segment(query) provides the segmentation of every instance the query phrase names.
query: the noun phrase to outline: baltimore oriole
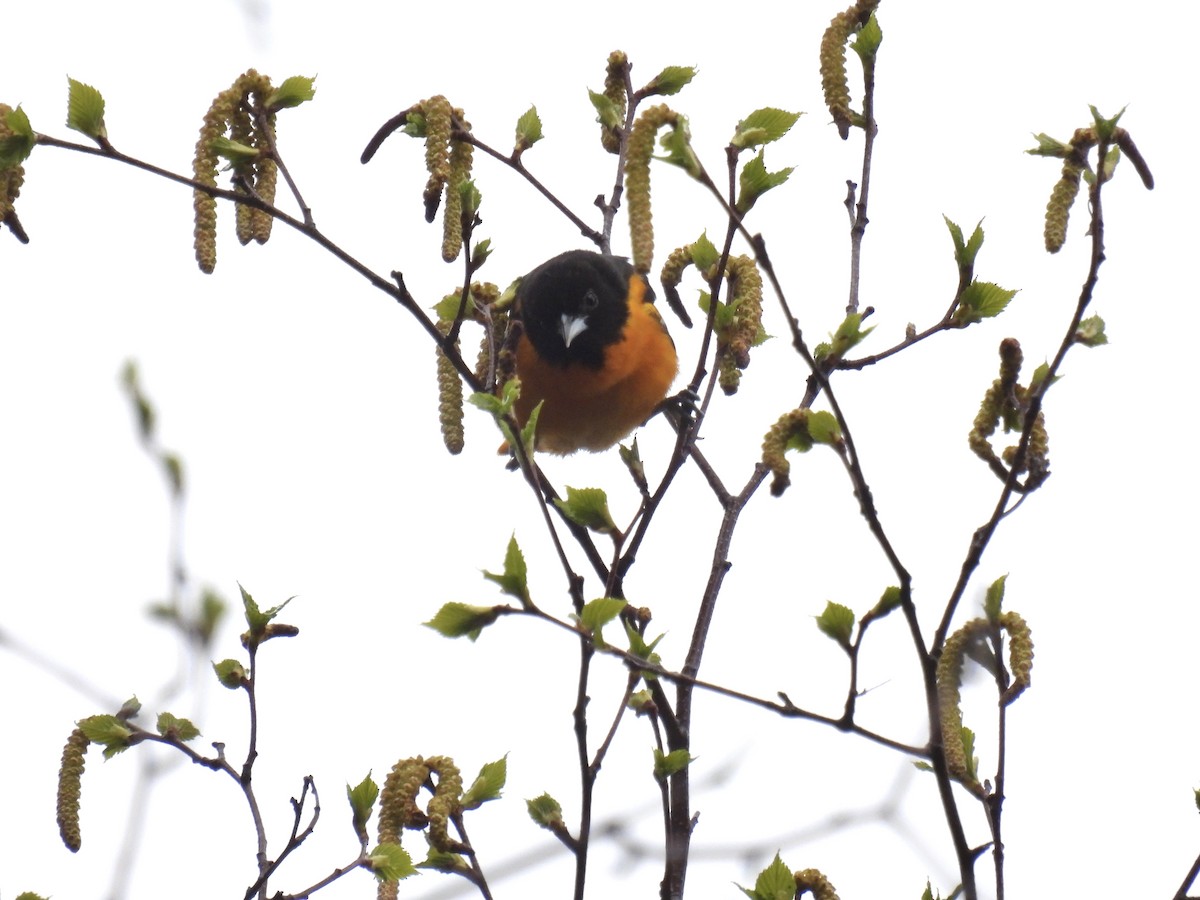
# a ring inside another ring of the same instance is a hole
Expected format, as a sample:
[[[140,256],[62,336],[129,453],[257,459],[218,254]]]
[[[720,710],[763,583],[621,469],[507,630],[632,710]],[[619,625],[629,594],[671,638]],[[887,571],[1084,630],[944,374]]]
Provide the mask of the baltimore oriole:
[[[514,315],[521,325],[515,344],[515,369],[521,381],[521,394],[514,411],[522,426],[538,402],[543,402],[537,425],[537,449],[557,454],[568,454],[579,450],[600,451],[611,447],[649,417],[664,398],[678,372],[677,350],[654,303],[654,295],[645,277],[624,259],[589,251],[575,249],[548,260],[523,277],[517,289]]]

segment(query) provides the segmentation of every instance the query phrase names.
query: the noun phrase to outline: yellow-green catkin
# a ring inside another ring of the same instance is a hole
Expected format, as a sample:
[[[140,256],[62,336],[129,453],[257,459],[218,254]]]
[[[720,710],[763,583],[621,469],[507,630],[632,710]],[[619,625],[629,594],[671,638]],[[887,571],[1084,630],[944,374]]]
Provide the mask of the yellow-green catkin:
[[[798,434],[808,434],[808,409],[798,408],[786,413],[777,420],[764,437],[762,448],[762,461],[774,476],[769,490],[773,496],[780,496],[790,485],[790,463],[786,456],[786,448],[791,438]]]
[[[443,191],[450,175],[450,144],[452,129],[453,110],[447,98],[441,95],[437,95],[421,102],[419,108],[425,117],[426,125],[425,146],[426,168],[429,175],[424,195],[426,221],[432,223],[436,215]]]
[[[1057,253],[1065,242],[1070,210],[1078,194],[1083,169],[1073,158],[1067,158],[1064,162],[1060,178],[1055,184],[1046,208],[1044,233],[1045,249],[1051,253]]]
[[[619,118],[624,121],[627,109],[627,92],[626,85],[629,66],[627,55],[623,51],[618,50],[612,52],[608,58],[604,88],[604,94],[613,104],[619,114]],[[619,154],[621,145],[621,127],[614,127],[601,123],[601,143],[605,150],[612,154]]]
[[[231,90],[226,90],[217,96],[206,112],[197,142],[193,162],[193,176],[196,181],[211,187],[216,187],[218,158],[212,143],[224,134],[235,106],[235,99]],[[216,262],[216,230],[217,206],[215,197],[201,190],[194,190],[194,246],[196,258],[202,272],[210,274],[214,271]]]
[[[263,151],[254,166],[253,188],[258,197],[267,204],[274,205],[278,176],[278,167],[274,157],[260,138],[260,142],[255,144]],[[251,234],[257,244],[265,244],[270,236],[274,220],[273,216],[261,209],[251,208]],[[266,114],[265,124],[274,136],[276,117],[274,113]]]
[[[465,141],[451,140],[449,153],[446,198],[444,213],[442,255],[444,261],[451,262],[458,258],[462,248],[464,225],[462,188],[470,180],[473,160],[473,146]],[[462,110],[454,110],[455,115],[462,121]],[[463,121],[463,127],[469,129],[470,123]]]
[[[17,164],[0,171],[0,222],[7,221],[14,212],[14,204],[19,195],[24,179],[24,168],[22,164]],[[9,105],[0,103],[0,140],[12,136],[12,131],[7,123],[7,117],[13,110]]]
[[[254,129],[247,97],[244,97],[234,105],[228,124],[228,128],[230,140],[248,146],[254,146]],[[252,207],[242,203],[235,203],[235,229],[237,238],[242,245],[248,244],[253,238]],[[253,185],[253,164],[248,164],[240,167],[239,172],[249,185]]]
[[[1006,705],[1012,702],[1030,686],[1034,651],[1030,628],[1023,618],[1017,612],[1005,611],[999,616],[998,625],[1008,633],[1009,647],[1009,667],[1012,677],[1012,681],[1006,690],[1002,699]]]
[[[461,843],[451,838],[448,831],[451,818],[461,812],[462,779],[459,769],[450,757],[437,756],[426,758],[425,763],[431,771],[437,774],[438,780],[433,796],[427,806],[429,825],[429,839],[434,848],[446,852],[456,852],[466,849]]]
[[[963,664],[969,643],[987,634],[992,626],[987,619],[979,618],[969,621],[947,638],[938,662],[937,675],[937,689],[943,749],[949,774],[981,798],[986,792],[971,770],[962,737],[961,689]],[[1031,632],[1025,620],[1016,612],[1004,611],[997,618],[995,626],[1007,633],[1009,669],[1012,680],[1000,699],[1007,706],[1030,686],[1034,652]]]
[[[991,462],[997,458],[989,440],[1003,420],[1011,427],[1018,427],[1019,410],[1017,405],[1018,377],[1023,355],[1016,339],[1009,338],[1000,343],[1000,375],[986,391],[969,436],[969,444],[973,452],[983,460]]]
[[[673,297],[675,302],[679,302],[678,287],[681,282],[685,270],[693,263],[691,245],[685,245],[674,250],[669,254],[660,272],[659,280],[669,298]]]
[[[269,203],[273,202],[275,193],[275,162],[270,158],[268,138],[257,133],[252,113],[271,92],[270,79],[252,68],[237,78],[231,87],[217,95],[204,116],[193,160],[193,177],[197,182],[214,188],[217,183],[218,157],[212,143],[229,132],[233,140],[259,149],[260,157],[241,174],[262,199]],[[194,246],[197,260],[202,272],[212,273],[216,262],[216,199],[202,190],[194,190]],[[262,244],[270,233],[270,215],[237,203],[237,235],[243,244],[253,239]],[[273,129],[274,117],[270,116],[268,121]]]
[[[89,741],[82,729],[77,727],[71,734],[63,749],[58,779],[57,802],[57,821],[61,838],[68,849],[76,853],[81,847],[80,814],[81,780],[85,764],[85,756]]]
[[[849,39],[869,18],[878,5],[879,0],[859,0],[859,2],[834,16],[822,37],[819,55],[822,84],[826,104],[842,139],[846,139],[853,121],[846,67],[846,46]]]
[[[938,661],[937,672],[937,691],[943,752],[948,774],[977,796],[985,797],[985,790],[971,771],[962,734],[961,690],[962,668],[966,646],[987,624],[986,620],[977,619],[969,622],[947,638]]]
[[[694,263],[692,245],[685,245],[672,251],[662,267],[659,279],[662,286],[667,304],[687,327],[691,327],[691,320],[680,297],[678,289],[686,268]],[[700,272],[701,276],[708,280],[711,272]]]
[[[378,823],[378,837],[380,843],[401,843],[401,832],[407,828],[423,828],[428,819],[416,804],[416,797],[429,772],[421,757],[398,760],[389,773],[380,796],[380,807]]]
[[[658,130],[663,126],[677,122],[677,115],[664,103],[643,110],[633,125],[628,143],[625,171],[625,188],[631,235],[631,245],[634,268],[639,272],[649,273],[653,258],[654,240],[651,207],[649,166]]]
[[[731,314],[724,326],[718,331],[717,358],[719,383],[727,395],[735,393],[740,383],[741,371],[748,367],[750,360],[750,348],[762,338],[762,280],[752,257],[741,255],[729,259],[727,271],[729,290],[728,308]]]
[[[401,834],[404,829],[429,829],[428,837],[433,849],[443,852],[458,852],[466,849],[464,845],[450,838],[448,829],[452,819],[461,812],[462,779],[460,772],[450,757],[436,756],[428,758],[416,757],[398,761],[387,776],[381,793],[378,827],[379,843],[401,844]],[[422,811],[416,801],[420,790],[428,784],[431,775],[436,775],[437,782],[426,811]],[[396,896],[395,884],[380,883],[378,890],[378,900],[393,900]]]
[[[793,873],[796,886],[796,898],[800,897],[805,891],[810,892],[816,900],[838,900],[838,896],[833,886],[824,874],[815,868],[801,870]]]
[[[1011,337],[1000,342],[1000,375],[985,393],[968,438],[970,449],[1002,478],[1009,477],[1004,465],[1011,469],[1016,462],[1019,444],[1009,445],[997,456],[990,440],[1002,423],[1006,432],[1022,432],[1032,391],[1018,382],[1023,356],[1019,343]],[[1019,471],[1028,473],[1023,489],[1027,491],[1037,488],[1049,476],[1048,439],[1043,411],[1039,411],[1033,422],[1024,460]]]
[[[463,391],[461,378],[449,356],[438,346],[436,350],[438,387],[439,391],[439,421],[444,444],[451,455],[460,454],[464,448],[465,441],[464,434]],[[438,328],[444,337],[449,335],[453,322],[439,321]],[[455,351],[459,351],[460,343],[455,340],[454,347]]]

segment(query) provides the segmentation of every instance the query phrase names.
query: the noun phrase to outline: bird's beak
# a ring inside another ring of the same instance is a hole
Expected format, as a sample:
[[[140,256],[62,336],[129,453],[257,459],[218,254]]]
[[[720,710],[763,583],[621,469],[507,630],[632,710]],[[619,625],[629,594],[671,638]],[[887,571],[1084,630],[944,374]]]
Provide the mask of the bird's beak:
[[[565,346],[569,348],[573,340],[580,334],[587,329],[588,325],[586,316],[572,316],[568,314],[562,314],[560,324],[560,333],[564,341]]]

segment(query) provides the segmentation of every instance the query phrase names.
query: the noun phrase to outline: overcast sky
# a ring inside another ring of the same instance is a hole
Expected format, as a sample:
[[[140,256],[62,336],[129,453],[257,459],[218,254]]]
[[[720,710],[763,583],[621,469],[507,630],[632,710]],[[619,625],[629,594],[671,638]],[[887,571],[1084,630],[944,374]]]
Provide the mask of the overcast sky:
[[[285,866],[272,890],[297,891],[355,855],[341,788],[410,755],[451,754],[467,772],[508,753],[509,789],[467,822],[498,896],[567,896],[570,862],[526,817],[523,800],[549,790],[577,817],[572,720],[576,649],[569,637],[536,622],[508,618],[471,646],[419,627],[444,601],[497,602],[480,569],[498,569],[510,534],[525,547],[538,603],[566,617],[566,589],[530,493],[495,454],[498,437],[483,416],[468,412],[466,453],[451,459],[437,436],[432,351],[408,315],[314,244],[280,226],[267,247],[239,248],[225,208],[216,275],[201,276],[191,255],[191,192],[138,171],[50,148],[35,150],[17,207],[32,243],[0,233],[0,423],[0,682],[8,726],[0,750],[0,897],[30,890],[61,899],[106,896],[141,748],[103,765],[93,750],[83,785],[83,850],[73,858],[59,843],[53,814],[57,760],[73,722],[137,693],[154,713],[164,685],[181,672],[199,677],[166,707],[244,753],[243,698],[208,684],[207,659],[181,666],[177,643],[143,611],[168,591],[168,509],[160,476],[141,452],[117,376],[132,357],[158,410],[162,442],[183,456],[189,485],[184,547],[189,575],[234,600],[239,581],[265,606],[296,596],[285,616],[301,637],[267,646],[261,659],[262,735],[256,781],[277,852],[303,775],[316,776],[324,812],[316,835]],[[1005,828],[1010,896],[1114,896],[1136,877],[1140,897],[1171,897],[1200,845],[1192,791],[1200,782],[1197,698],[1193,391],[1195,180],[1184,164],[1195,135],[1180,44],[1200,23],[1191,3],[1157,4],[1106,14],[1065,2],[883,4],[877,111],[880,123],[862,289],[878,325],[864,351],[881,350],[942,315],[957,279],[942,215],[987,231],[976,274],[1021,292],[1001,319],[932,340],[877,368],[836,379],[882,518],[913,577],[923,621],[931,633],[974,529],[989,516],[1000,486],[964,442],[1004,336],[1020,338],[1030,368],[1055,352],[1086,273],[1085,209],[1076,207],[1066,249],[1052,258],[1042,250],[1041,218],[1058,165],[1022,154],[1040,130],[1062,139],[1089,122],[1088,103],[1123,118],[1158,180],[1147,193],[1124,161],[1105,195],[1108,255],[1092,309],[1108,322],[1109,347],[1073,351],[1046,405],[1053,478],[1000,528],[959,616],[973,615],[986,583],[1009,572],[1007,605],[1030,621],[1037,650],[1032,689],[1010,710]],[[766,162],[797,171],[754,212],[806,334],[814,344],[841,321],[848,264],[845,181],[858,178],[860,139],[840,142],[821,101],[816,44],[837,3],[686,7],[615,2],[583,12],[556,4],[233,4],[47,2],[5,9],[0,101],[24,107],[36,130],[64,138],[68,74],[105,93],[109,138],[121,151],[185,173],[207,104],[243,70],[318,76],[316,101],[279,116],[279,143],[321,228],[378,273],[402,270],[411,291],[430,306],[462,278],[439,260],[440,228],[422,221],[422,147],[397,136],[364,168],[357,157],[380,123],[417,100],[442,92],[464,110],[481,138],[507,151],[517,116],[536,103],[547,135],[525,161],[572,209],[598,223],[592,199],[612,186],[612,159],[599,149],[586,88],[600,89],[608,52],[626,49],[639,85],[667,65],[698,65],[697,80],[669,103],[690,117],[695,148],[714,173],[737,120],[767,104],[807,113]],[[778,847],[790,866],[823,868],[844,897],[918,897],[927,876],[946,894],[956,881],[933,785],[902,756],[836,733],[703,696],[692,741],[700,790],[689,897],[734,897]],[[779,501],[760,491],[743,517],[703,673],[711,681],[837,715],[845,682],[845,660],[811,623],[829,599],[865,611],[892,581],[832,453],[794,460],[793,489]],[[233,784],[182,765],[157,785],[127,897],[240,896],[253,872],[253,838]],[[626,584],[632,602],[652,607],[666,665],[681,665],[720,513],[695,470],[686,469]],[[736,399],[715,403],[702,446],[732,488],[745,483],[766,427],[802,394],[802,370],[784,338],[759,348]],[[571,224],[505,168],[478,157],[484,228],[496,252],[480,276],[502,284],[582,240]],[[923,742],[916,667],[899,616],[872,629],[864,651],[862,721],[902,741]],[[654,854],[661,840],[645,722],[625,723],[601,777],[597,817],[630,816],[630,844]],[[677,171],[655,170],[658,255],[723,227],[719,210]],[[594,894],[655,895],[660,866],[608,841],[596,848]],[[619,520],[637,503],[614,453],[545,462],[556,485],[607,487]],[[607,723],[625,674],[609,663],[597,665],[592,711]],[[673,439],[657,420],[638,436],[650,472],[660,472]],[[832,828],[831,815],[866,813],[898,795],[900,818]],[[430,873],[403,885],[402,896],[438,896],[450,879]],[[356,872],[321,896],[362,897],[374,887]],[[981,685],[967,723],[987,733],[991,699]],[[221,631],[213,656],[239,656],[236,620]],[[689,372],[700,339],[670,321]],[[526,853],[542,863],[508,879],[498,873]],[[972,840],[984,842],[984,820],[962,802]],[[786,331],[778,307],[767,300],[766,330]],[[996,758],[986,740],[978,750],[986,773]],[[54,665],[91,685],[79,691]],[[614,249],[628,252],[622,218]]]

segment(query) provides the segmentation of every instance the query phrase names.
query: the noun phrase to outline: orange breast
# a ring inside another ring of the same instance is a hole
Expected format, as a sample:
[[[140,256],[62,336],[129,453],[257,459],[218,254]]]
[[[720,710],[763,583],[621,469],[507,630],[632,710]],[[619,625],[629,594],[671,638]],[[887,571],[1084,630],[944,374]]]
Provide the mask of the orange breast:
[[[573,363],[563,367],[551,365],[537,357],[526,337],[522,336],[517,347],[516,362],[523,389],[516,406],[517,417],[523,424],[537,402],[545,401],[538,422],[538,449],[564,455],[580,449],[599,451],[611,447],[644,421],[664,398],[678,371],[676,350],[656,309],[650,304],[634,300],[621,341],[606,347],[603,367],[595,369]]]

